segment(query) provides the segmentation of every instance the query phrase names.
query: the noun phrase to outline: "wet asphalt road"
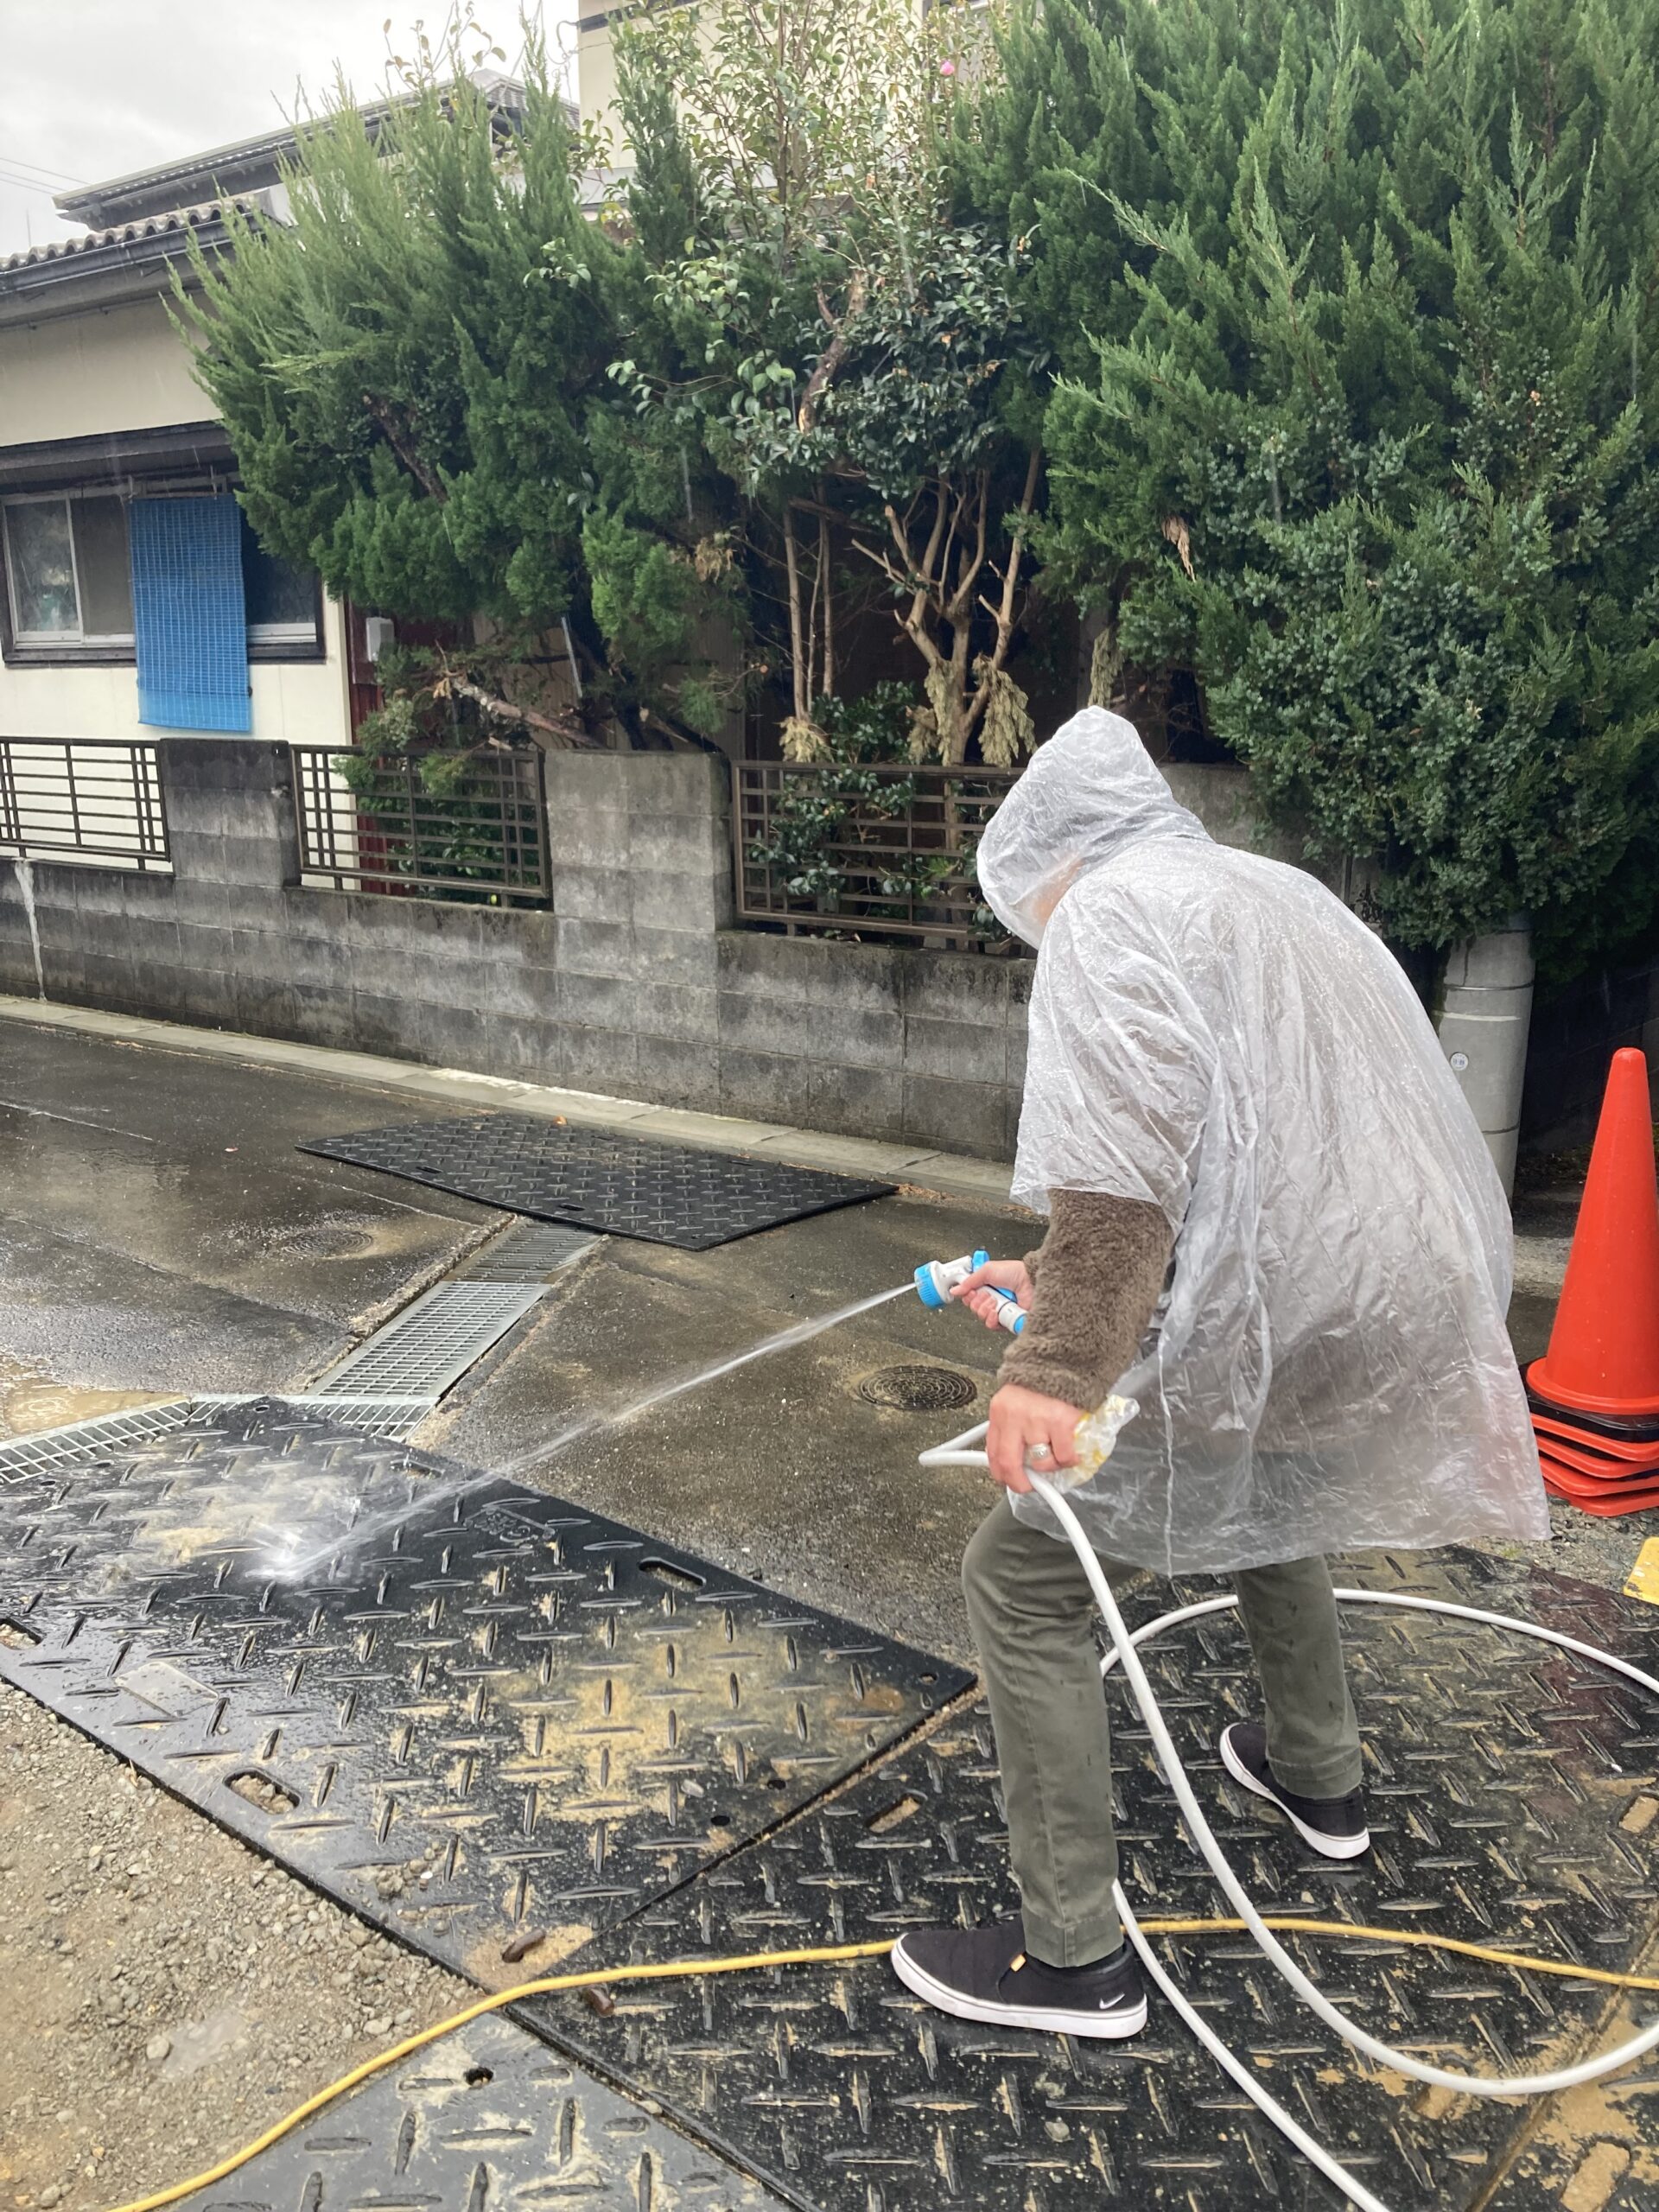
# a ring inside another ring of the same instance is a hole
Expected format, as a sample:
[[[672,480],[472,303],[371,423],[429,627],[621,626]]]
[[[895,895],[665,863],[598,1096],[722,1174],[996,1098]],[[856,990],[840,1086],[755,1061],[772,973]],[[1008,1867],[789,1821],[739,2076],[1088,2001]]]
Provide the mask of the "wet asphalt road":
[[[559,1280],[542,1310],[468,1374],[416,1441],[493,1471],[523,1459],[522,1477],[814,1601],[931,1648],[966,1648],[955,1576],[963,1544],[988,1501],[981,1477],[916,1469],[916,1452],[979,1419],[1002,1342],[959,1313],[931,1318],[910,1298],[549,1460],[544,1442],[578,1419],[722,1359],[792,1324],[907,1279],[920,1259],[987,1245],[1017,1254],[1034,1241],[1028,1216],[923,1197],[898,1197],[796,1223],[700,1255],[606,1238]],[[46,1398],[56,1421],[103,1410],[109,1394],[300,1389],[512,1217],[456,1198],[295,1150],[300,1139],[410,1116],[406,1095],[3,1021],[0,1033],[0,1427],[46,1426],[29,1410]],[[911,1361],[949,1365],[974,1388],[974,1402],[946,1414],[910,1414],[867,1402],[855,1387],[877,1370]]]
[[[969,1655],[956,1564],[989,1494],[976,1473],[918,1469],[916,1452],[982,1418],[1002,1341],[962,1315],[931,1316],[906,1298],[560,1452],[548,1448],[563,1429],[739,1352],[779,1330],[906,1280],[919,1260],[975,1248],[1018,1254],[1034,1240],[1033,1223],[1014,1210],[909,1193],[784,1226],[702,1254],[604,1238],[560,1276],[539,1310],[468,1373],[417,1435],[422,1446],[569,1497],[876,1628],[957,1656]],[[408,1117],[409,1098],[392,1090],[5,1021],[0,1023],[0,1431],[77,1418],[129,1394],[299,1389],[510,1220],[489,1208],[296,1150],[299,1140]],[[1550,1565],[1618,1587],[1652,1516],[1602,1523],[1560,1510]],[[912,1413],[877,1402],[887,1368],[947,1367],[973,1395],[960,1408]],[[1550,1301],[1535,1294],[1518,1298],[1511,1321],[1523,1356],[1541,1349]]]

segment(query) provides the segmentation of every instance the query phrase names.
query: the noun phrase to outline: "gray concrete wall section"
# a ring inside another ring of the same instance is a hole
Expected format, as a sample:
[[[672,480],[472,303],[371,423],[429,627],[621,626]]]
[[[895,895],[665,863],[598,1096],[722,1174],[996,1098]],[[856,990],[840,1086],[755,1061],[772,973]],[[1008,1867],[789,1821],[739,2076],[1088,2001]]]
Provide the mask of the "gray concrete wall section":
[[[1000,1158],[1012,1151],[1022,1070],[1029,963],[760,935],[732,927],[728,770],[721,760],[685,755],[554,755],[547,764],[553,910],[518,912],[302,886],[286,751],[249,741],[163,741],[160,747],[175,868],[171,877],[35,861],[29,872],[47,998],[678,1106]],[[35,996],[35,948],[20,869],[0,861],[0,990]]]

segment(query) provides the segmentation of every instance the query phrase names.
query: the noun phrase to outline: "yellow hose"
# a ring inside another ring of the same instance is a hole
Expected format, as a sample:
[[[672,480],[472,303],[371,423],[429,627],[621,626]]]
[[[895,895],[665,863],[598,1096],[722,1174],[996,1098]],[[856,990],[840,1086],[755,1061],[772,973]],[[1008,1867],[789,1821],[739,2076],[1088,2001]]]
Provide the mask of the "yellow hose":
[[[155,2212],[199,2190],[221,2182],[334,2100],[407,2056],[493,2011],[534,1997],[632,1981],[653,1981],[795,1965],[836,1963],[885,1955],[892,1948],[891,1938],[870,1942],[658,1964],[627,1965],[536,1980],[486,1997],[358,2065],[302,2103],[247,2144],[202,2173],[116,2209],[116,2212]],[[1630,1990],[1659,1992],[1659,1979],[1508,1952],[1418,1929],[1389,1929],[1307,1918],[1274,1916],[1265,1922],[1274,1931],[1438,1948],[1497,1966],[1583,1980]],[[1248,1932],[1241,1919],[1199,1917],[1148,1919],[1140,1923],[1147,1936],[1212,1936]]]

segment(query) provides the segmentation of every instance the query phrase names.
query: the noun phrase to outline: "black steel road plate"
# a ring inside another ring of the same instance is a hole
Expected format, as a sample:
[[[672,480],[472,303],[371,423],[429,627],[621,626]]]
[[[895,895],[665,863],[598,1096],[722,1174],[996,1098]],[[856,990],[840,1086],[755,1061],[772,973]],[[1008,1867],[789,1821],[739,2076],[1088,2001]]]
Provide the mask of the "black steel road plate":
[[[693,1250],[702,1250],[798,1218],[892,1193],[893,1185],[794,1166],[784,1162],[659,1143],[611,1130],[567,1125],[533,1116],[495,1114],[388,1126],[308,1141],[300,1149],[427,1184],[504,1210]]]
[[[596,2019],[572,1999],[542,1999],[524,2015],[579,2058],[661,2104],[802,2207],[855,2212],[971,2206],[987,2212],[1048,2212],[1106,2203],[1215,2212],[1340,2202],[1222,2074],[1155,1996],[1147,2031],[1125,2045],[1075,2043],[958,2024],[925,2011],[876,1963],[616,1988],[614,2015]],[[1235,1616],[1192,1624],[1148,1654],[1155,1686],[1224,1845],[1264,1910],[1460,1937],[1616,1967],[1633,1961],[1655,1919],[1654,1831],[1643,1829],[1659,1753],[1659,1717],[1637,1689],[1568,1655],[1466,1624],[1356,1607],[1344,1616],[1370,1763],[1373,1854],[1348,1866],[1313,1859],[1272,1811],[1230,1784],[1211,1749],[1219,1727],[1255,1707],[1248,1654]],[[923,1922],[973,1921],[1011,1904],[992,1743],[983,1716],[957,1713],[842,1791],[593,1945],[582,1961],[686,1957],[889,1936]],[[1526,2108],[1427,2096],[1403,2079],[1363,2079],[1342,2047],[1297,2005],[1245,1938],[1191,1939],[1162,1943],[1182,1990],[1291,2112],[1397,2212],[1473,2205],[1529,2121]],[[1508,2070],[1562,2064],[1602,2018],[1610,1993],[1586,1983],[1543,1979],[1383,1942],[1294,1939],[1306,1969],[1371,2031],[1445,2066]],[[1634,1607],[1581,1585],[1453,1554],[1436,1563],[1370,1561],[1357,1579],[1538,1618],[1656,1668],[1659,1639]],[[1208,1916],[1224,1909],[1179,1824],[1132,1707],[1112,1689],[1125,1886],[1146,1916]]]
[[[762,2212],[774,2202],[753,2183],[638,2106],[573,2069],[543,2043],[499,2018],[485,2017],[429,2047],[330,2107],[226,2180],[182,2200],[199,2212],[323,2212],[325,2208],[378,2208],[378,2212],[493,2212],[495,2207],[583,2206],[599,2212]]]
[[[487,1986],[530,1978],[889,1748],[972,1679],[957,1669],[790,1599],[574,1505],[442,1462],[275,1401],[204,1409],[168,1433],[130,1440],[96,1461],[39,1468],[0,1491],[0,1674],[341,1901]],[[271,1570],[272,1529],[302,1555],[349,1500],[400,1497],[411,1482],[430,1494],[376,1529],[372,1517],[299,1580]]]

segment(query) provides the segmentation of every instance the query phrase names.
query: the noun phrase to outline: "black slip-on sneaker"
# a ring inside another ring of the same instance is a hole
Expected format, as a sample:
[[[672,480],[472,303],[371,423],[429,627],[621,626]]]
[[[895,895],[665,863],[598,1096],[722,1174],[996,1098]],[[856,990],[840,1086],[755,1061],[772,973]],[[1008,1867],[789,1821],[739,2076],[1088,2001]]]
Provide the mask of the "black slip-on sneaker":
[[[1016,1916],[972,1929],[936,1929],[906,1933],[891,1954],[893,1970],[904,1986],[936,2009],[965,2020],[1094,2038],[1116,2039],[1134,2036],[1147,2024],[1147,2006],[1138,1961],[1127,1942],[1098,1966],[1061,1973],[1026,1955],[1020,1917]]]
[[[1370,1846],[1362,1789],[1334,1799],[1312,1799],[1287,1791],[1274,1779],[1267,1755],[1265,1726],[1251,1722],[1230,1725],[1219,1740],[1220,1755],[1229,1773],[1243,1788],[1279,1807],[1305,1842],[1322,1855],[1333,1859],[1350,1859],[1363,1854]]]

